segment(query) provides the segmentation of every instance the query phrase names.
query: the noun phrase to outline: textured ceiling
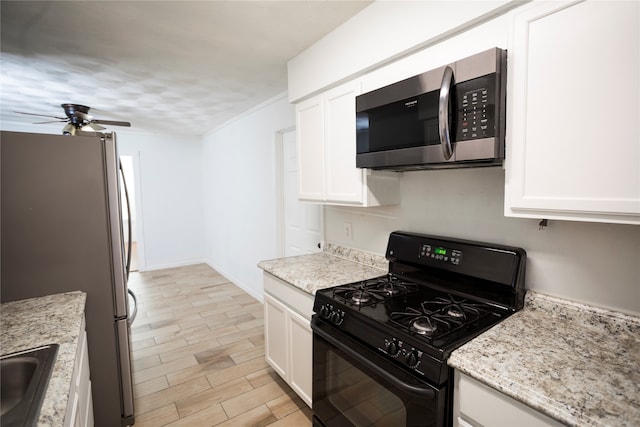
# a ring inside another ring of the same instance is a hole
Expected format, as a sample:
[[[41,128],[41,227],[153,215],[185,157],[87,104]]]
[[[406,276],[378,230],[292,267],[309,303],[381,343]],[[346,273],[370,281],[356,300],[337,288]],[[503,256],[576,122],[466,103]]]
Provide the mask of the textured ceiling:
[[[258,104],[286,91],[286,62],[368,5],[367,1],[9,1],[1,0],[0,123],[4,130],[14,123],[27,124],[48,119],[17,114],[16,111],[63,117],[62,103],[76,103],[90,106],[92,115],[97,119],[130,121],[134,130],[200,135]],[[62,123],[33,129],[48,133],[61,131]]]

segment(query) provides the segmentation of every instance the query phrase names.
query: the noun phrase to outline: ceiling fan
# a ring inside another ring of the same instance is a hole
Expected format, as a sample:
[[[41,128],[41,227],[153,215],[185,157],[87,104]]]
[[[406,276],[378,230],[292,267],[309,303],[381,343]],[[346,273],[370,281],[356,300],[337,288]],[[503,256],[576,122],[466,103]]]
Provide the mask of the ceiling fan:
[[[129,127],[132,125],[128,122],[120,121],[104,120],[94,119],[89,113],[90,107],[82,105],[66,103],[60,105],[64,110],[66,117],[49,116],[45,115],[23,112],[15,112],[21,114],[53,118],[57,120],[33,123],[36,124],[41,124],[59,122],[67,122],[62,131],[63,135],[74,135],[79,130],[99,131],[106,129],[102,125],[122,126]]]

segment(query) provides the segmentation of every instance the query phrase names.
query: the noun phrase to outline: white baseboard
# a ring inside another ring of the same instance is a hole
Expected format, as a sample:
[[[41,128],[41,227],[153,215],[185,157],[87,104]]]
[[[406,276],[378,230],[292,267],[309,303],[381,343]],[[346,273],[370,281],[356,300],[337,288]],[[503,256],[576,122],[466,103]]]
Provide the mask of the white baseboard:
[[[141,272],[152,271],[179,267],[198,264],[206,263],[205,259],[193,259],[179,262],[163,264],[158,264],[149,266],[147,265],[144,269],[140,269]]]

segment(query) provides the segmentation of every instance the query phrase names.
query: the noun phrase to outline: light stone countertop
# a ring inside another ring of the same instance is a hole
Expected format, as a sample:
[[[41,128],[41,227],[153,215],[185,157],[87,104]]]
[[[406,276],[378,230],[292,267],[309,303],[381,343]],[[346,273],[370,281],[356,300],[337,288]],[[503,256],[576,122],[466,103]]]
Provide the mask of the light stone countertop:
[[[326,244],[322,252],[263,261],[258,263],[258,267],[280,279],[314,296],[317,290],[350,283],[387,274],[388,266],[386,259],[379,255],[329,244]]]
[[[79,338],[82,330],[86,293],[76,291],[5,303],[0,306],[0,351],[3,355],[48,344],[59,344],[55,363],[41,408],[37,426],[62,426],[66,412]]]
[[[575,426],[640,426],[640,318],[568,301],[528,291],[523,309],[452,353],[448,362],[450,366],[564,424]]]

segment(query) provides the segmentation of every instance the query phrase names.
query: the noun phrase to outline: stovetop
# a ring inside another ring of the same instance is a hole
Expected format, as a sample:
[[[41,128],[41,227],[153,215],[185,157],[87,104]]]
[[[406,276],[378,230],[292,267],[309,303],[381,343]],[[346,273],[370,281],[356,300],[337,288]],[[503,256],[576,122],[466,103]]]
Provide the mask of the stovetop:
[[[524,296],[524,271],[526,256],[524,249],[401,232],[395,232],[390,235],[386,256],[390,261],[389,273],[380,277],[317,291],[314,303],[315,320],[330,324],[341,333],[345,333],[394,360],[414,372],[442,385],[448,375],[446,360],[453,350],[486,330],[522,307]]]
[[[360,318],[374,327],[384,327],[395,331],[396,338],[402,336],[405,340],[410,339],[417,342],[419,346],[432,347],[434,354],[440,354],[450,346],[478,329],[494,323],[509,314],[508,311],[484,303],[441,291],[388,274],[376,278],[318,291],[320,303],[317,308],[318,313],[328,319],[332,317],[330,312],[334,312],[333,323],[341,326],[347,313]],[[326,305],[322,306],[324,300]]]
[[[380,352],[413,372],[438,384],[445,383],[448,375],[446,360],[453,350],[492,326],[511,313],[507,310],[430,288],[388,274],[374,279],[317,291],[314,303],[315,316]]]

